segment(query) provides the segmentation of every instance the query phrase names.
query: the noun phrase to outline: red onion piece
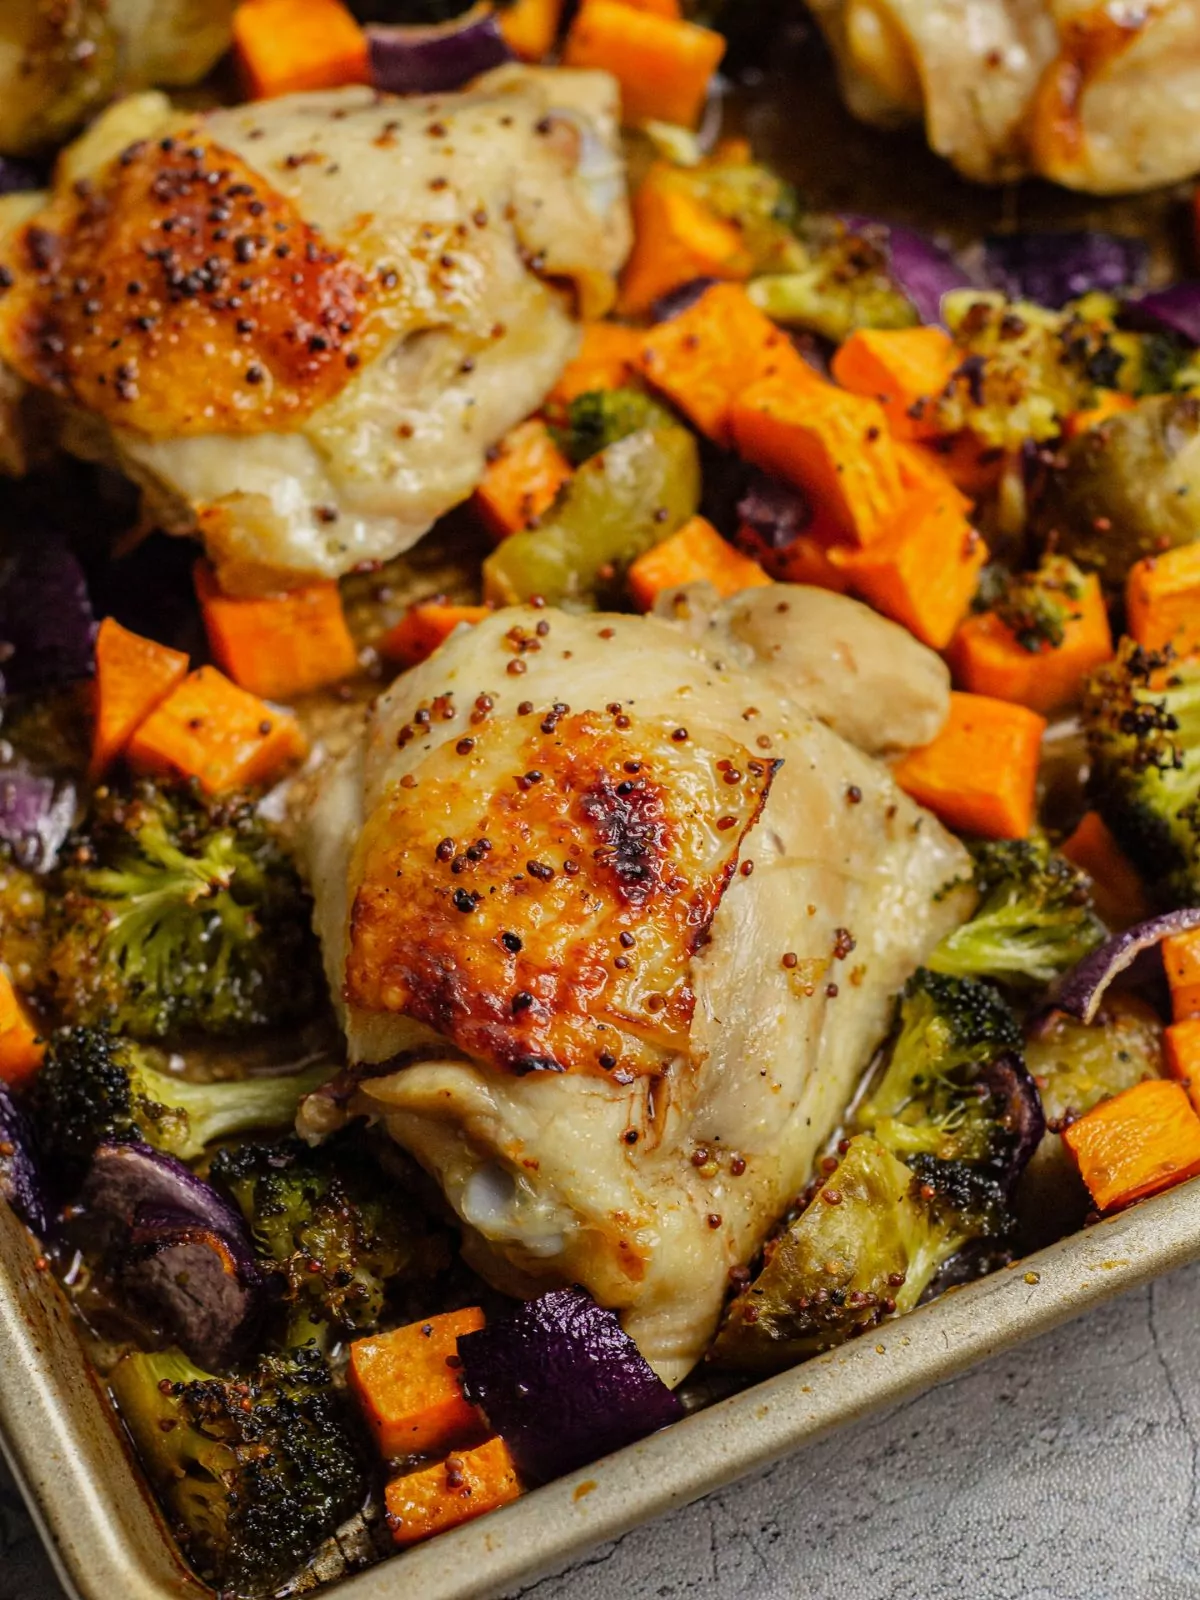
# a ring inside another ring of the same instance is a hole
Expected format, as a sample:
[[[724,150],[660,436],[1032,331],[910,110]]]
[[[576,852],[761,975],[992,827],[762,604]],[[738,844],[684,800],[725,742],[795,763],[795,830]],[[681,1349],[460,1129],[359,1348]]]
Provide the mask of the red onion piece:
[[[1126,311],[1133,323],[1178,336],[1191,345],[1200,345],[1200,282],[1185,282],[1129,300],[1126,304]]]
[[[1139,956],[1157,947],[1166,937],[1200,928],[1200,906],[1167,913],[1139,924],[1117,935],[1088,956],[1060,981],[1050,998],[1050,1006],[1088,1025],[1095,1021],[1106,992],[1116,978],[1130,967]]]
[[[862,236],[882,250],[888,262],[890,275],[897,288],[910,301],[922,323],[936,324],[941,322],[941,302],[946,294],[958,289],[973,287],[969,275],[947,251],[916,230],[858,214],[843,214],[841,220],[851,233]]]
[[[1149,249],[1144,239],[1089,230],[1063,232],[1023,233],[987,237],[982,246],[982,272],[988,283],[1012,299],[1023,299],[1057,310],[1071,300],[1093,291],[1114,292],[1142,284],[1149,264]]]
[[[0,694],[32,692],[91,677],[94,671],[94,646],[96,624],[82,567],[64,540],[53,536],[26,541],[7,561],[0,561]]]
[[[367,28],[371,83],[378,89],[399,95],[444,93],[456,89],[469,80],[513,58],[490,5],[482,2],[460,17],[441,24],[425,26],[371,25]]]
[[[21,759],[15,758],[0,768],[0,842],[9,847],[17,864],[29,871],[46,871],[52,868],[74,818],[76,803],[75,786],[70,782],[36,770]]]
[[[682,1404],[654,1373],[611,1311],[600,1308],[586,1291],[577,1287],[544,1294],[457,1341],[466,1397],[484,1410],[490,1426],[505,1438],[521,1470],[533,1479],[544,1481],[565,1474],[665,1426],[682,1415]]]
[[[26,1120],[5,1085],[0,1084],[0,1195],[37,1235],[44,1236],[48,1226],[48,1211],[45,1194],[33,1149],[33,1136]]]

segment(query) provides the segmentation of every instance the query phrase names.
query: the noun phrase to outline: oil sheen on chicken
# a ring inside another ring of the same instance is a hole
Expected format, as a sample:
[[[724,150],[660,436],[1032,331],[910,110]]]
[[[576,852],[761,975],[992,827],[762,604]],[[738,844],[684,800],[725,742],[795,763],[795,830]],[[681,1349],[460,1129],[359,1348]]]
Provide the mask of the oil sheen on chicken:
[[[937,893],[967,868],[964,849],[897,789],[886,768],[835,732],[844,695],[813,684],[803,707],[779,690],[769,620],[759,615],[748,650],[745,615],[709,616],[701,638],[673,621],[516,608],[454,635],[435,656],[397,681],[374,708],[361,747],[331,771],[311,810],[307,845],[330,984],[341,1001],[357,1086],[341,1105],[317,1096],[301,1120],[314,1138],[344,1113],[374,1116],[433,1174],[464,1224],[467,1256],[498,1286],[515,1293],[578,1280],[616,1310],[659,1373],[676,1383],[701,1356],[718,1318],[731,1267],[747,1262],[800,1187],[886,1028],[897,989],[938,939],[969,912],[970,890]],[[909,685],[883,619],[833,595],[840,649],[860,644],[860,687],[883,723],[913,702],[908,724],[922,741],[938,729],[948,706],[945,669],[922,649]],[[823,601],[780,585],[771,590],[777,641],[789,629],[789,594],[819,629]]]
[[[1096,193],[1135,192],[1185,178],[1200,168],[1200,0],[1149,0],[1103,4],[1094,0],[815,0],[811,7],[834,47],[846,100],[858,116],[885,124],[923,118],[931,147],[970,177],[991,183],[1033,174]]]
[[[356,87],[258,102],[187,118],[156,103],[131,142],[129,109],[118,104],[85,135],[86,160],[69,162],[48,206],[8,239],[3,253],[14,283],[0,301],[0,354],[26,383],[57,397],[69,449],[111,455],[151,490],[152,512],[180,532],[199,526],[227,589],[253,591],[293,574],[334,576],[405,549],[479,481],[490,446],[538,405],[577,346],[579,318],[608,310],[629,237],[623,170],[616,149],[616,88],[607,75],[502,67],[462,94],[399,100]]]

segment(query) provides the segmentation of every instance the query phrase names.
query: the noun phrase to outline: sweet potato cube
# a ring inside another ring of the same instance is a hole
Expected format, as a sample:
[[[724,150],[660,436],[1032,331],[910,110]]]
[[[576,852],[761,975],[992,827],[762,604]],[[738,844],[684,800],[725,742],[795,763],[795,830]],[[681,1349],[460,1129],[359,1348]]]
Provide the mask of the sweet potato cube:
[[[1200,929],[1168,936],[1161,945],[1164,966],[1171,995],[1173,1020],[1177,1023],[1200,1017]]]
[[[564,458],[544,420],[532,417],[511,430],[496,447],[471,503],[496,544],[531,525],[548,510],[572,475],[571,464]]]
[[[945,728],[931,744],[907,754],[892,769],[898,785],[956,831],[988,838],[1014,839],[1027,837],[1033,824],[1041,743],[1046,721],[1027,708],[981,696],[952,692],[950,712]]]
[[[681,184],[677,170],[658,162],[650,168],[633,200],[634,245],[622,276],[618,308],[623,315],[636,316],[649,312],[655,301],[673,289],[703,277],[745,281],[754,267],[738,228],[709,209]]]
[[[137,728],[187,675],[189,664],[187,655],[127,630],[110,616],[100,623],[96,641],[95,714],[89,776],[96,782],[126,748]]]
[[[260,597],[235,597],[224,594],[208,562],[198,562],[193,576],[213,659],[239,687],[268,699],[288,701],[354,675],[357,669],[357,652],[347,626],[338,585],[330,580],[312,582],[300,588]]]
[[[385,1490],[387,1517],[394,1541],[402,1549],[496,1509],[518,1498],[522,1492],[514,1463],[504,1441],[496,1436],[478,1447],[451,1455],[437,1465],[392,1481]]]
[[[691,519],[672,535],[637,558],[626,575],[630,594],[639,610],[650,611],[661,592],[695,582],[706,581],[724,598],[748,588],[768,585],[773,581],[757,562],[734,547],[705,518],[697,516]]]
[[[616,0],[585,0],[569,32],[563,52],[564,66],[610,71],[620,85],[624,121],[628,126],[652,119],[694,128],[698,123],[706,100],[709,83],[724,55],[726,42],[721,34],[688,22],[635,9]]]
[[[863,547],[884,536],[907,498],[894,443],[878,402],[828,386],[813,374],[810,382],[782,382],[775,376],[744,389],[733,401],[729,422],[738,451],[757,465],[805,490],[839,528],[842,540]]]
[[[1183,1086],[1194,1109],[1200,1111],[1200,1018],[1194,1017],[1170,1024],[1164,1031],[1164,1060],[1168,1075]]]
[[[948,657],[957,680],[965,690],[1017,702],[1047,715],[1070,706],[1079,699],[1085,678],[1113,654],[1111,629],[1098,575],[1090,574],[1083,579],[1081,593],[1064,622],[1061,644],[1030,651],[1024,647],[1004,620],[994,612],[983,612],[967,618],[955,637]]]
[[[307,743],[295,718],[270,706],[238,686],[212,666],[191,673],[143,722],[129,743],[128,758],[135,770],[152,774],[173,774],[198,780],[205,792],[216,794],[240,787],[270,783],[306,754]]]
[[[524,61],[539,62],[549,53],[555,42],[563,10],[564,0],[515,0],[497,12],[497,21],[506,42],[515,55]]]
[[[887,531],[860,549],[834,547],[829,560],[845,574],[851,590],[887,617],[902,624],[923,643],[940,650],[948,646],[970,605],[989,551],[964,514],[957,491],[916,496],[902,508]]]
[[[1200,652],[1200,543],[1192,543],[1140,561],[1129,570],[1126,586],[1126,603],[1129,631],[1138,643],[1151,650],[1160,650],[1169,645],[1180,658]]]
[[[232,23],[237,64],[249,98],[261,98],[370,81],[366,34],[341,0],[247,0],[236,9]]]
[[[814,372],[797,353],[784,333],[752,303],[739,284],[718,284],[709,288],[690,307],[647,331],[640,341],[640,367],[647,380],[676,404],[699,429],[722,445],[730,441],[731,406],[748,385],[776,379],[784,393],[837,392]]]
[[[385,1459],[444,1450],[481,1438],[484,1430],[479,1412],[462,1395],[457,1364],[457,1340],[462,1335],[480,1330],[485,1318],[479,1307],[470,1307],[355,1341],[351,1347],[347,1377]]]
[[[849,391],[876,399],[884,410],[893,433],[901,439],[915,439],[938,432],[924,416],[930,402],[947,386],[960,357],[948,334],[941,327],[923,326],[895,330],[861,329],[851,334],[834,355],[830,368],[837,382]]]
[[[606,321],[594,321],[584,325],[579,352],[566,366],[547,399],[547,406],[564,407],[582,394],[621,388],[639,380],[638,363],[643,334],[641,330]]]
[[[1148,1079],[1099,1104],[1070,1125],[1061,1137],[1099,1211],[1110,1211],[1159,1192],[1200,1173],[1200,1119],[1181,1083],[1165,1079]]]
[[[384,657],[407,667],[414,665],[430,656],[460,624],[473,625],[485,619],[491,613],[486,606],[451,604],[441,599],[413,604],[405,614],[378,642],[378,649]]]
[[[1115,928],[1131,926],[1151,916],[1151,908],[1145,886],[1137,870],[1129,860],[1098,813],[1090,810],[1082,818],[1074,831],[1061,847],[1061,854],[1091,877],[1093,898],[1097,910],[1106,923]]]
[[[5,971],[0,968],[0,1081],[11,1086],[23,1085],[36,1074],[41,1065],[47,1045],[44,1035]]]

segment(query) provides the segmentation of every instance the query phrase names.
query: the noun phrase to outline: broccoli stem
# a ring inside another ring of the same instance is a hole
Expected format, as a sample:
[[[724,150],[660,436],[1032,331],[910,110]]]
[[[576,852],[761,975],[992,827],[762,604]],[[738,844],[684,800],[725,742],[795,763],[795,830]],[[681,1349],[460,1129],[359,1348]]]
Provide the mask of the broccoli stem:
[[[291,1126],[302,1098],[319,1088],[331,1074],[328,1062],[287,1075],[249,1078],[245,1080],[193,1083],[142,1065],[138,1072],[138,1089],[148,1102],[148,1125],[143,1130],[152,1143],[183,1160],[196,1159],[211,1142],[261,1129]],[[154,1115],[159,1106],[168,1114],[164,1118]]]

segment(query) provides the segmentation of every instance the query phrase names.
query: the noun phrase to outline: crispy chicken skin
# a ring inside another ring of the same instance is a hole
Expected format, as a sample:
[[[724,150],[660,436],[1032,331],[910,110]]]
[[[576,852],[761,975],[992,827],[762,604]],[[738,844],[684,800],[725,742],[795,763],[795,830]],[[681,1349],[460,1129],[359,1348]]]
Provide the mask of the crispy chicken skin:
[[[923,118],[931,147],[971,178],[994,183],[1032,174],[1095,193],[1135,192],[1185,178],[1200,169],[1200,4],[1195,0],[893,0],[814,0],[812,8],[834,47],[846,100],[858,116],[886,124]]]
[[[748,1261],[808,1173],[887,1025],[897,989],[938,939],[970,911],[970,890],[937,893],[965,872],[965,850],[897,789],[887,770],[817,718],[838,715],[815,682],[803,707],[781,692],[769,666],[771,646],[790,632],[787,612],[760,618],[755,647],[733,662],[725,644],[663,619],[577,615],[530,608],[507,611],[453,636],[435,656],[398,680],[374,707],[361,746],[329,773],[309,815],[307,849],[329,979],[341,1003],[357,1085],[345,1109],[379,1119],[437,1180],[464,1224],[467,1255],[494,1282],[513,1293],[576,1280],[617,1310],[657,1370],[674,1383],[698,1360],[716,1324],[731,1267]],[[889,626],[857,606],[863,697],[902,701],[903,681],[870,635]],[[331,1102],[318,1096],[301,1119],[314,1138],[330,1124]],[[949,701],[938,665],[913,690],[928,703],[940,680],[940,723]],[[803,606],[807,592],[777,585],[770,593]]]
[[[129,127],[128,111],[116,106],[87,135],[88,160],[68,162],[47,207],[8,239],[3,254],[12,285],[0,300],[0,354],[26,383],[57,398],[69,448],[113,456],[151,491],[152,512],[179,532],[199,528],[229,590],[252,591],[313,575],[334,576],[405,549],[477,483],[491,445],[539,403],[576,347],[579,318],[605,312],[630,237],[621,164],[615,152],[615,87],[605,75],[504,67],[461,94],[396,100],[359,87],[283,98],[185,118],[162,108],[115,150],[105,124]]]

